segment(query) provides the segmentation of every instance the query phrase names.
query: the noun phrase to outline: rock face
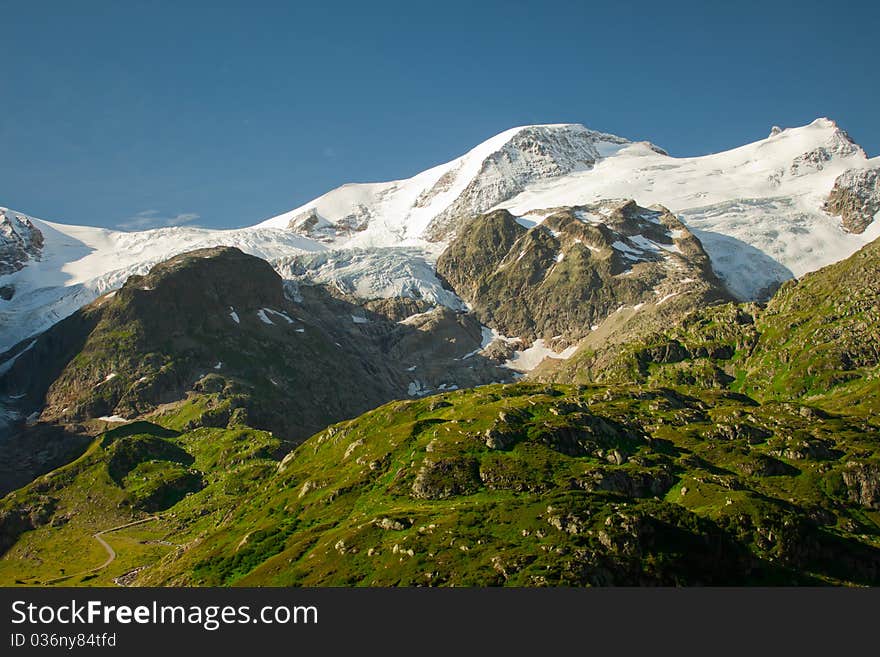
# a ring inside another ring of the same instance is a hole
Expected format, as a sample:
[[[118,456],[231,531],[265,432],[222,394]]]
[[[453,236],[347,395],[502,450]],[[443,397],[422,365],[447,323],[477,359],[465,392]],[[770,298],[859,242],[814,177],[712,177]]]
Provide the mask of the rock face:
[[[642,208],[633,201],[607,201],[598,204],[542,210],[518,219],[505,209],[474,218],[437,261],[437,271],[461,297],[468,301],[481,321],[505,335],[531,342],[540,339],[563,347],[577,343],[605,319],[624,308],[647,314],[653,310],[690,308],[730,298],[714,274],[699,240],[675,216],[663,207]]]
[[[869,169],[852,169],[845,172],[837,178],[825,205],[826,212],[840,217],[844,228],[851,233],[861,234],[874,221],[877,214],[880,210],[880,167]]]
[[[875,510],[880,510],[880,463],[866,464],[849,463],[842,473],[843,479],[851,499],[864,507]]]
[[[26,532],[46,523],[53,515],[56,500],[44,495],[39,495],[29,500],[29,504],[10,509],[0,510],[0,553],[2,553],[12,545],[22,533]]]
[[[16,214],[0,207],[0,275],[6,275],[20,270],[28,260],[39,258],[43,245],[43,235],[26,216]],[[9,300],[14,295],[14,288],[4,286],[0,291],[0,299]]]

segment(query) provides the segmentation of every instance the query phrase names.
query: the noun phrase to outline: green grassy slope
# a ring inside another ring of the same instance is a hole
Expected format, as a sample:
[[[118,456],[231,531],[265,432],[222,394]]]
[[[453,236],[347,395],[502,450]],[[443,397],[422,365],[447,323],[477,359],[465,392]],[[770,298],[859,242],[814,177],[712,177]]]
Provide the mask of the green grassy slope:
[[[156,520],[104,536],[120,555],[107,569],[56,583],[105,584],[128,572],[134,583],[152,585],[300,585],[809,584],[822,583],[877,584],[880,570],[880,501],[864,494],[864,473],[878,472],[877,435],[862,416],[831,416],[806,405],[772,402],[760,405],[735,393],[636,386],[556,386],[519,384],[490,386],[414,401],[394,402],[316,435],[279,462],[272,457],[279,443],[262,431],[202,428],[182,435],[150,424],[104,434],[82,458],[6,498],[3,509],[47,507],[41,527],[23,534],[0,561],[0,584],[37,584],[99,566],[107,557],[92,533],[157,514]]]

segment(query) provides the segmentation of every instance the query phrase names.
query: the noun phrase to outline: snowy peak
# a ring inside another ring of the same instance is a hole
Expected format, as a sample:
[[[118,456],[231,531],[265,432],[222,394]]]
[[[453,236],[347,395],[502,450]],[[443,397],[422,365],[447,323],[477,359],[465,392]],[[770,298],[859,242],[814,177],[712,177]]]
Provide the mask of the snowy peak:
[[[824,169],[825,164],[836,158],[847,158],[853,156],[863,159],[867,158],[863,149],[854,142],[852,138],[833,121],[826,118],[818,118],[806,127],[783,130],[773,128],[779,132],[771,131],[771,135],[765,142],[770,143],[792,137],[795,141],[799,139],[804,141],[804,148],[813,147],[795,156],[788,167],[789,175],[796,175]]]
[[[864,168],[869,161],[864,151],[832,119],[820,118],[803,127],[773,128],[768,138],[728,151],[700,157],[674,158],[649,142],[636,142],[574,124],[554,124],[517,127],[494,136],[453,161],[432,168],[408,179],[381,183],[349,184],[338,188],[298,208],[260,224],[286,229],[336,247],[424,246],[426,242],[445,244],[460,231],[462,224],[478,214],[502,207],[520,215],[537,208],[581,205],[611,198],[633,198],[642,205],[660,203],[677,213],[700,209],[694,216],[698,229],[713,230],[702,209],[725,204],[719,216],[763,215],[762,222],[781,209],[798,224],[805,217],[819,222],[820,243],[829,231],[840,231],[840,219],[831,219],[823,209],[836,178],[847,170]],[[817,243],[796,240],[794,246],[780,243],[769,232],[742,225],[745,243],[777,261],[769,280],[731,281],[739,296],[752,297],[789,275],[798,275],[848,255],[857,244],[831,249],[827,258],[812,262]]]
[[[405,297],[457,308],[459,303],[434,275],[433,264],[445,247],[479,216],[502,208],[523,219],[543,208],[583,208],[614,199],[633,199],[641,208],[659,204],[670,210],[702,244],[714,270],[733,295],[744,300],[764,299],[784,281],[843,259],[880,235],[880,158],[871,159],[835,122],[822,117],[803,127],[773,128],[767,138],[727,151],[698,157],[674,158],[649,142],[636,142],[569,123],[517,127],[492,137],[456,159],[400,181],[343,185],[296,209],[249,228],[221,231],[183,226],[134,233],[51,223],[6,210],[0,212],[0,351],[49,326],[160,261],[193,249],[227,245],[267,260],[286,278],[301,284],[322,283],[362,299]],[[620,239],[631,255],[649,256],[654,247]]]
[[[589,170],[603,157],[613,153],[630,142],[620,137],[590,130],[577,124],[530,126],[518,129],[503,146],[483,159],[480,169],[454,201],[433,218],[423,236],[431,241],[445,240],[459,228],[461,219],[482,212],[522,191],[529,184],[536,181],[556,178],[580,170]]]
[[[523,191],[529,184],[592,168],[596,162],[631,142],[620,137],[591,130],[579,124],[555,124],[518,127],[496,135],[455,160],[428,170],[409,179],[390,182],[344,185],[299,208],[266,221],[261,225],[290,229],[319,240],[341,246],[386,246],[446,240],[457,230],[459,220],[481,213]],[[659,148],[650,146],[657,153],[664,153]]]
[[[859,200],[873,195],[873,184],[854,175],[842,180],[842,186],[852,179],[857,199],[842,202],[861,209],[862,219],[852,220],[856,230],[847,230],[841,219],[826,212],[826,203],[838,177],[848,170],[860,171],[880,165],[877,159],[869,160],[863,150],[832,120],[820,118],[805,126],[784,129],[774,128],[769,137],[731,150],[697,157],[678,158],[662,155],[633,142],[600,159],[592,168],[529,184],[524,191],[496,206],[521,216],[537,208],[582,205],[612,198],[632,198],[641,205],[661,204],[680,216],[699,238],[712,260],[712,266],[734,295],[744,300],[765,298],[783,281],[798,276],[849,256],[880,233],[880,225],[875,221],[859,235],[856,231],[873,203]]]

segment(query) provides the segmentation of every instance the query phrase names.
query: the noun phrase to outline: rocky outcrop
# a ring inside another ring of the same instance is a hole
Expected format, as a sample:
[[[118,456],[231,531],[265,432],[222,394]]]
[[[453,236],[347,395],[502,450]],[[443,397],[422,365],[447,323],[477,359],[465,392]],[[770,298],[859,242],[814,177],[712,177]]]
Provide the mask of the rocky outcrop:
[[[839,176],[836,180],[833,188],[826,201],[824,208],[829,214],[840,217],[843,227],[849,232],[858,234],[863,233],[868,226],[874,221],[877,214],[880,210],[880,167],[869,169],[850,169]]]
[[[0,554],[4,553],[18,538],[23,533],[44,525],[48,523],[54,514],[57,500],[45,495],[37,495],[26,504],[0,511]]]
[[[864,156],[864,152],[845,131],[838,127],[834,122],[827,119],[818,119],[817,121],[828,125],[832,130],[824,144],[802,154],[795,158],[789,168],[789,173],[793,176],[801,175],[813,171],[822,171],[826,164],[837,157],[847,157],[858,153]]]
[[[0,207],[0,275],[6,275],[22,269],[28,260],[40,258],[44,240],[42,234],[27,217],[13,213]],[[14,295],[14,288],[6,286],[0,290],[0,299],[9,300]]]
[[[607,201],[591,205],[542,210],[521,219],[504,209],[474,218],[438,259],[437,272],[463,298],[469,302],[482,322],[503,334],[531,343],[537,339],[563,347],[574,344],[614,313],[627,308],[632,312],[688,308],[730,298],[713,272],[701,243],[674,214],[662,207],[644,208],[631,201]]]
[[[851,500],[869,509],[880,510],[880,463],[848,463],[842,474],[843,480]]]
[[[339,238],[347,237],[354,233],[362,231],[367,228],[372,217],[372,211],[362,203],[353,208],[351,213],[331,223],[322,218],[314,208],[309,209],[291,219],[288,224],[287,228],[317,240],[325,242],[332,242]]]
[[[434,460],[425,459],[422,467],[419,471],[412,485],[412,496],[419,499],[444,499],[452,496],[465,495],[475,492],[480,487],[479,462],[475,458],[459,457]]]

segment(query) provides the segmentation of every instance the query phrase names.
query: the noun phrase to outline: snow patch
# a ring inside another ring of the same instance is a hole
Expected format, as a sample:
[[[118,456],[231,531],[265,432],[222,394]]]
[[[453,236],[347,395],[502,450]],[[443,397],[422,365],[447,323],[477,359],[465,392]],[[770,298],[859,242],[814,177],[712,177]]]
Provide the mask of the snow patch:
[[[505,362],[504,366],[510,369],[523,373],[531,371],[536,367],[546,358],[566,360],[578,349],[576,345],[571,346],[558,353],[546,346],[543,339],[537,339],[533,344],[524,350],[515,352],[512,358]]]
[[[118,415],[114,415],[110,416],[102,416],[96,419],[103,421],[113,423],[122,423],[131,421],[127,419]]]
[[[283,319],[289,324],[293,324],[294,320],[283,312],[277,311],[269,308],[265,308],[261,310],[267,314],[271,314],[275,316]]]
[[[433,391],[429,388],[425,388],[423,383],[419,380],[411,381],[408,387],[408,395],[412,397],[419,397],[424,396],[431,393]]]
[[[117,376],[117,372],[110,372],[103,380],[99,385],[109,382]]]

